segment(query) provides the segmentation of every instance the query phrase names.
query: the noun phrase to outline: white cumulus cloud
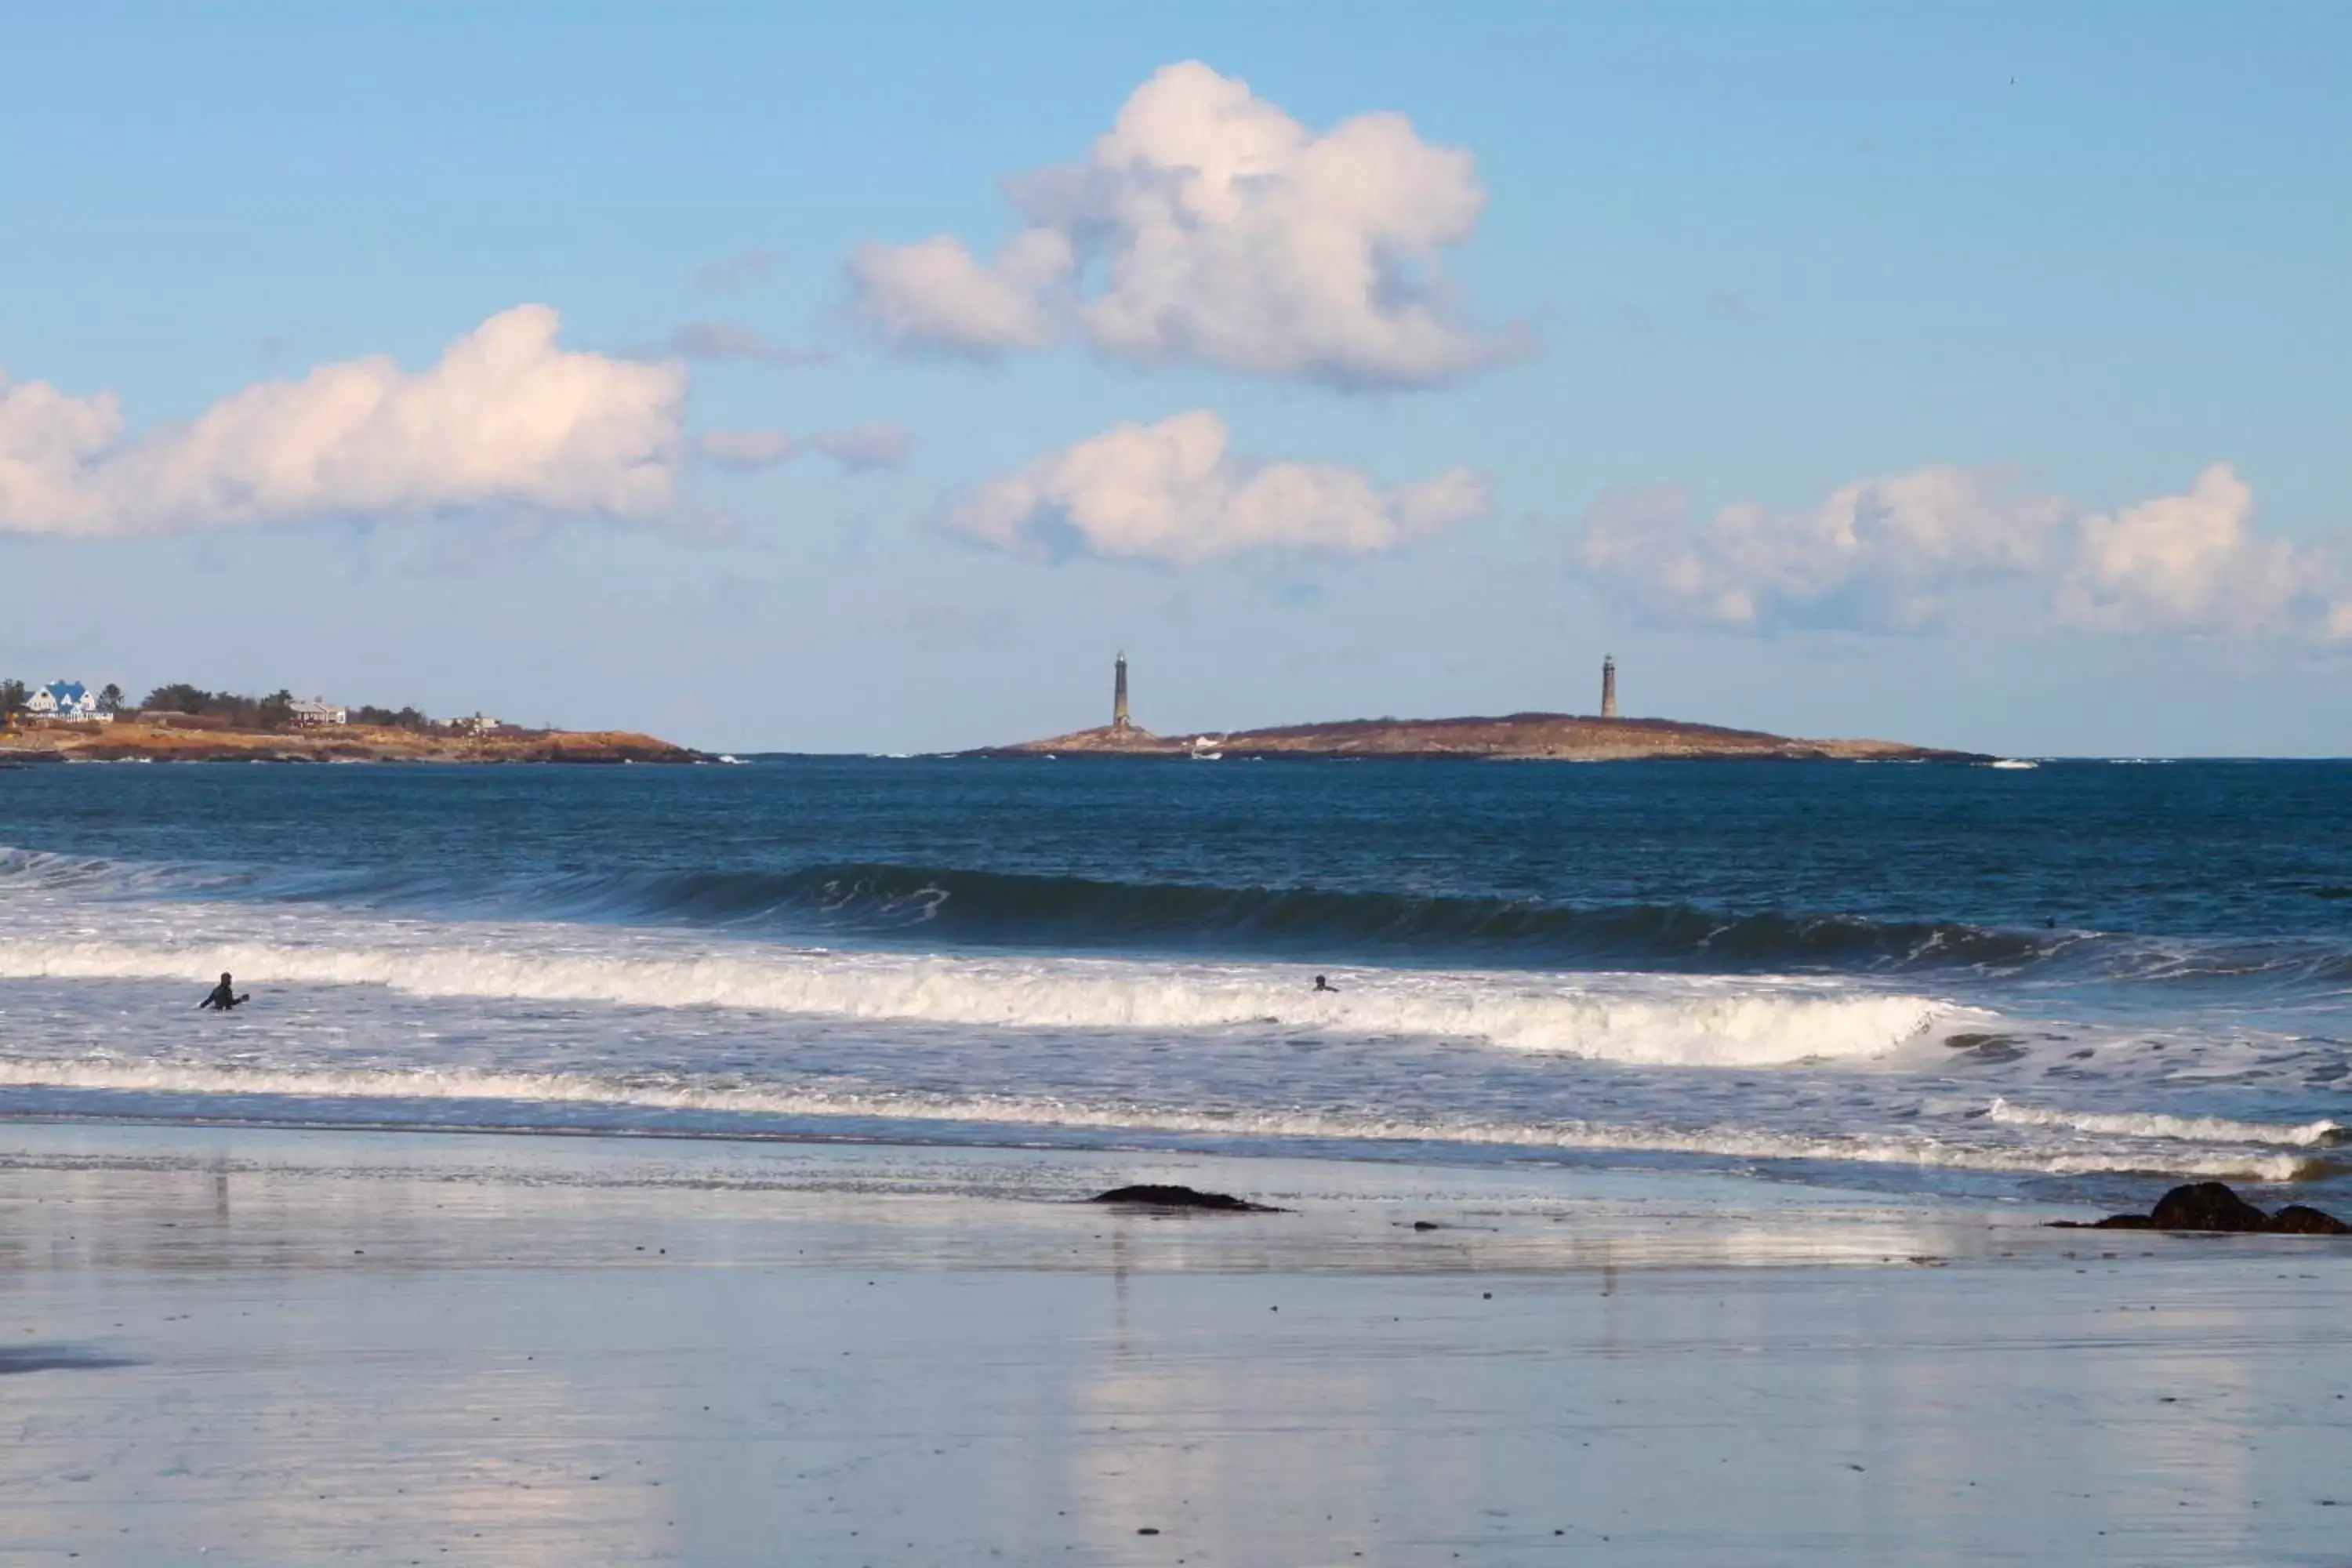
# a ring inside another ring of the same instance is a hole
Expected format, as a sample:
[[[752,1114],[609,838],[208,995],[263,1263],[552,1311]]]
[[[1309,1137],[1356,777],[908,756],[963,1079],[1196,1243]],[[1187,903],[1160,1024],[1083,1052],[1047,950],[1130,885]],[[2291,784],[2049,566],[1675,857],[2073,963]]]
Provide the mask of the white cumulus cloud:
[[[2185,494],[2155,498],[2108,514],[2087,515],[2078,523],[2079,545],[2072,568],[2059,588],[2060,619],[2096,630],[2132,633],[2181,632],[2242,635],[2284,629],[2291,624],[2316,616],[2325,635],[2342,637],[2338,625],[2352,610],[2352,601],[2324,602],[2335,574],[2325,556],[2285,541],[2258,538],[2251,530],[2253,491],[2227,462],[2203,468]]]
[[[410,373],[383,355],[323,365],[298,380],[259,383],[222,400],[192,421],[131,438],[112,394],[77,398],[39,383],[0,384],[0,531],[87,537],[134,536],[343,518],[396,518],[478,510],[661,520],[669,514],[682,444],[679,425],[688,381],[682,366],[644,363],[558,347],[560,316],[547,306],[522,305],[497,315],[451,344],[432,368]]]
[[[1068,279],[1074,263],[1067,239],[1050,231],[1030,230],[1007,242],[992,263],[982,263],[961,240],[943,234],[907,246],[864,245],[853,253],[848,265],[859,315],[888,343],[900,351],[990,360],[1011,351],[1041,348],[1052,335],[1050,302]]]
[[[899,247],[866,245],[849,261],[856,310],[883,340],[900,350],[989,357],[1041,345],[1066,327],[1104,355],[1142,364],[1185,361],[1356,389],[1434,386],[1527,348],[1524,332],[1485,333],[1465,321],[1437,266],[1443,253],[1471,239],[1486,200],[1470,153],[1425,143],[1402,114],[1363,113],[1318,135],[1234,79],[1195,61],[1165,66],[1131,95],[1085,162],[1013,177],[1005,189],[1026,226],[987,262],[949,235]]]
[[[1230,428],[1217,414],[1201,409],[1150,425],[1126,424],[1039,459],[1019,472],[987,483],[941,509],[940,526],[1001,550],[1043,559],[1078,553],[1186,566],[1250,551],[1272,549],[1348,556],[1389,550],[1484,513],[1489,505],[1486,483],[1467,469],[1456,468],[1424,483],[1384,493],[1361,471],[1332,465],[1296,462],[1253,463],[1230,454]]]
[[[1919,629],[1937,619],[1949,587],[1969,578],[2029,573],[2041,567],[2070,510],[2056,497],[2011,495],[1998,471],[1934,467],[1844,486],[1809,509],[1778,512],[1754,504],[1729,505],[1701,521],[1680,490],[1626,491],[1607,496],[1589,513],[1576,551],[1587,575],[1653,619],[1759,633],[1801,625],[1848,625],[1886,629]]]
[[[1787,512],[1739,503],[1698,521],[1681,490],[1625,491],[1606,496],[1589,512],[1574,550],[1581,572],[1634,613],[1654,620],[1754,633],[1811,626],[1916,632],[1937,624],[1954,589],[1995,579],[2030,584],[2046,596],[2055,623],[2106,633],[2352,637],[2352,591],[2330,551],[2259,536],[2251,529],[2253,492],[2227,462],[2204,468],[2186,494],[2153,498],[2109,513],[2091,513],[2061,497],[2013,495],[1999,470],[1936,467],[1843,487],[1812,507]]]

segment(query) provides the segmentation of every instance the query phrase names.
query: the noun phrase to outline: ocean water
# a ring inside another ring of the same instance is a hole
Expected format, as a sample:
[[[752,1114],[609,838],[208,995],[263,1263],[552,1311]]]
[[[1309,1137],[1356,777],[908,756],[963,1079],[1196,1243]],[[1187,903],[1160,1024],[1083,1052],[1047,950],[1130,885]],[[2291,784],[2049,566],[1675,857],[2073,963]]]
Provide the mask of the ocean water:
[[[2034,768],[1784,763],[1543,764],[771,758],[732,767],[64,766],[0,771],[0,1116],[1200,1149],[1425,1162],[1699,1166],[1768,1179],[2047,1200],[2123,1202],[2179,1177],[2213,1175],[2326,1204],[2352,1196],[2352,763],[2066,762]],[[255,1000],[228,1017],[194,1010],[223,969]]]

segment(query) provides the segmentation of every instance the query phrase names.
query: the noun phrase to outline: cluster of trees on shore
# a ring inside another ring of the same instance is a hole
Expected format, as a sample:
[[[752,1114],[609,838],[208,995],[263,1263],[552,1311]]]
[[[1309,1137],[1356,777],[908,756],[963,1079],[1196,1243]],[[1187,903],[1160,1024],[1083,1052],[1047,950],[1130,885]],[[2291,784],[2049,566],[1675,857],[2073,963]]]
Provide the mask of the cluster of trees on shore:
[[[153,689],[140,706],[143,712],[218,718],[245,728],[277,729],[291,724],[295,698],[284,689],[261,697],[212,691],[185,683],[174,683]],[[412,705],[394,710],[362,704],[347,710],[352,723],[422,731],[436,728],[436,721]]]
[[[149,692],[138,710],[149,714],[170,714],[215,719],[241,729],[277,730],[292,726],[295,697],[284,689],[262,697],[209,690],[183,681],[161,686]],[[347,710],[351,723],[424,731],[444,727],[414,705],[393,710],[365,704]],[[21,679],[0,679],[0,719],[13,720],[24,714],[30,689]],[[117,715],[128,710],[121,688],[110,681],[97,694],[100,711]]]
[[[242,728],[279,729],[291,724],[295,698],[284,689],[261,698],[222,691],[211,691],[185,683],[173,683],[152,689],[140,706],[144,712],[220,718]],[[413,705],[394,710],[361,704],[348,709],[352,723],[423,731],[437,727],[435,721]]]

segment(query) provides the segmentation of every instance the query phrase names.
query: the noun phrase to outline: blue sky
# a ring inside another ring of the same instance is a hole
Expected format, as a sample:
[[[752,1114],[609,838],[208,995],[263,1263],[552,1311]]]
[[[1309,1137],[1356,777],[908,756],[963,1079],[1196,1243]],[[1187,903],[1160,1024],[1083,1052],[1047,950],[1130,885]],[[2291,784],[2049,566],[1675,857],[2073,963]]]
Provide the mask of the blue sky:
[[[1139,721],[1167,731],[1359,715],[1591,708],[1602,651],[1616,652],[1630,712],[2026,752],[2341,754],[2352,749],[2352,10],[2141,5],[866,7],[11,8],[0,92],[0,672],[148,687],[169,679],[658,731],[716,747],[900,751],[980,744],[1100,721],[1115,649],[1130,653]],[[561,313],[521,382],[435,377],[445,349],[526,304]],[[1135,212],[1188,206],[1232,125],[1296,146],[1234,187],[1248,216],[1153,230]],[[1137,163],[1097,145],[1164,96],[1169,127]],[[784,350],[770,359],[677,353],[694,322]],[[1093,161],[1074,217],[1022,177]],[[853,470],[814,438],[878,426],[898,433]],[[1033,277],[997,250],[1024,233],[1077,258]],[[760,467],[715,462],[710,432],[750,433]],[[1352,242],[1383,279],[1352,293],[1337,255]],[[946,271],[891,268],[944,235]],[[1174,259],[1149,289],[1118,269]]]

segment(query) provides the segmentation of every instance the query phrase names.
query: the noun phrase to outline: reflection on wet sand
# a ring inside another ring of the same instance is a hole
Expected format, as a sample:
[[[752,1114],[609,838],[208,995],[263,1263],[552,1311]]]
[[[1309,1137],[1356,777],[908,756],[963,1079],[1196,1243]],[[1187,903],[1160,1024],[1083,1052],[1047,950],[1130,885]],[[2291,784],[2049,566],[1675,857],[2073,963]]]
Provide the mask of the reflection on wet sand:
[[[2352,1367],[2334,1353],[2352,1247],[2285,1238],[2101,1240],[2033,1227],[2034,1214],[1581,1172],[1429,1173],[1403,1168],[1108,1156],[16,1127],[0,1136],[1,1372],[0,1515],[26,1561],[309,1563],[337,1559],[558,1563],[1522,1563],[1601,1543],[1630,1562],[1883,1560],[1910,1554],[2164,1562],[2272,1559],[2326,1549],[2352,1415]],[[1170,1176],[1281,1201],[1293,1215],[1183,1217],[1109,1212],[1066,1201],[1114,1182]]]
[[[0,1344],[0,1376],[43,1372],[82,1370],[104,1370],[139,1364],[135,1358],[107,1353],[81,1344],[31,1342],[15,1345]]]

